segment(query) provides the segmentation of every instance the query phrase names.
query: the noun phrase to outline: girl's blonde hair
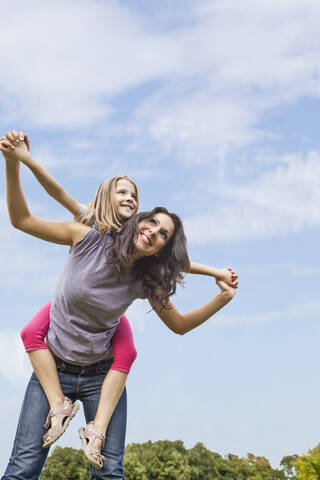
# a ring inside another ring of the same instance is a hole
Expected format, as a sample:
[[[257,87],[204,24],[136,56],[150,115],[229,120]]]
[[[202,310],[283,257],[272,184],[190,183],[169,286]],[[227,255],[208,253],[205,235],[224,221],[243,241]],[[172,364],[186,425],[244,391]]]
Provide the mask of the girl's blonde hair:
[[[103,181],[96,192],[93,200],[88,205],[88,211],[79,215],[76,220],[81,223],[84,223],[88,225],[95,225],[98,227],[100,235],[116,230],[122,227],[124,220],[119,215],[116,210],[112,193],[115,193],[118,180],[126,180],[134,186],[136,194],[137,211],[139,207],[139,194],[138,189],[134,181],[127,176],[116,176]]]

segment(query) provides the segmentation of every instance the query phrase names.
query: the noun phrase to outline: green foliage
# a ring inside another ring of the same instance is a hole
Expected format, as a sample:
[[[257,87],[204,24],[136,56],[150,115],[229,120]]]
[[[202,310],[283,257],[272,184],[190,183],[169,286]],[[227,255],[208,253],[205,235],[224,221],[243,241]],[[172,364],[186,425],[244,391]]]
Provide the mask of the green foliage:
[[[202,443],[197,443],[195,446],[187,451],[189,465],[191,466],[192,470],[191,476],[191,480],[197,480],[204,479],[219,478],[219,472],[224,461],[220,455],[212,452],[205,447]]]
[[[297,476],[296,474],[297,479],[302,480],[320,480],[320,444],[314,448],[308,451],[308,453],[298,458],[294,464],[297,471]]]
[[[217,478],[237,480],[286,480],[283,471],[271,468],[269,461],[265,457],[255,456],[249,452],[246,458],[241,458],[235,455],[229,454],[225,460],[228,460],[228,471],[225,472],[221,471],[221,476]]]
[[[298,455],[290,455],[283,457],[283,458],[280,463],[284,471],[285,475],[286,478],[289,479],[296,480],[296,472],[295,463],[298,459]]]
[[[82,450],[78,450],[68,447],[63,448],[58,446],[56,446],[52,454],[47,460],[45,466],[41,475],[40,480],[88,480],[89,476],[89,464]]]
[[[125,476],[126,480],[192,480],[191,471],[183,442],[179,441],[171,442],[167,441],[148,442],[141,444],[133,443],[126,448],[126,453],[124,461]]]
[[[285,476],[283,471],[272,469],[267,459],[263,457],[256,457],[249,453],[246,459],[231,454],[224,458],[220,455],[209,450],[201,443],[196,444],[193,448],[187,450],[181,441],[163,441],[153,442],[149,441],[143,444],[132,444],[127,447],[125,458],[125,474],[127,480],[225,480],[285,480]]]
[[[207,449],[202,443],[198,443],[192,448],[186,449],[182,441],[170,441],[166,440],[153,442],[149,441],[142,444],[133,443],[127,446],[124,461],[125,476],[126,480],[289,480],[320,480],[320,444],[303,456],[292,455],[283,457],[281,464],[282,469],[273,469],[266,458],[249,454],[244,458],[231,454],[224,457]],[[66,448],[56,447],[46,463],[40,479],[45,480],[89,480],[89,466],[87,460],[82,451],[67,447]]]

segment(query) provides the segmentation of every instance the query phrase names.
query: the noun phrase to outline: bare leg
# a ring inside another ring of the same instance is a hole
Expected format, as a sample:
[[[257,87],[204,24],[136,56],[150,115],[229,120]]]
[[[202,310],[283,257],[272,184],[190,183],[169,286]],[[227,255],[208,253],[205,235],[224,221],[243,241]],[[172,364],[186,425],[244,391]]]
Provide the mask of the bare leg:
[[[120,397],[124,389],[128,375],[127,373],[110,369],[103,382],[97,411],[94,421],[95,428],[102,433],[105,434],[110,420]],[[100,450],[102,446],[101,440],[95,440],[95,446]]]
[[[52,352],[48,349],[40,349],[28,353],[32,365],[35,372],[44,391],[50,406],[50,409],[58,408],[62,407],[64,400],[64,395],[62,391],[56,365]],[[54,415],[51,419],[51,426],[53,426],[57,423]]]

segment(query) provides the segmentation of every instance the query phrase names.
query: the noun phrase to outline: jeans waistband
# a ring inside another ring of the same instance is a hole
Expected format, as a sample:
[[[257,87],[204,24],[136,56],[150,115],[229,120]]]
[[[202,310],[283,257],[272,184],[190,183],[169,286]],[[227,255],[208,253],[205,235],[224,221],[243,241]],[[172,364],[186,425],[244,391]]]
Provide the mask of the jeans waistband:
[[[84,375],[91,375],[103,373],[107,373],[111,366],[113,362],[113,358],[102,360],[99,362],[86,366],[81,366],[75,365],[68,363],[61,359],[55,356],[55,360],[58,370],[60,371],[77,374]]]

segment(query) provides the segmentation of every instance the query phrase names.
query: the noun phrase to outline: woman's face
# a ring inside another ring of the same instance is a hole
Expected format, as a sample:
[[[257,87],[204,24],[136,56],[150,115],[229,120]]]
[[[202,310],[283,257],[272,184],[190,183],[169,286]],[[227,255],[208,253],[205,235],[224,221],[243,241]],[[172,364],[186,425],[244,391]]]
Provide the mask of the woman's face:
[[[136,190],[133,184],[129,181],[125,179],[119,179],[116,184],[115,190],[112,194],[112,198],[115,210],[121,218],[126,220],[132,216],[137,210],[137,197]]]
[[[174,233],[175,227],[174,223],[170,216],[164,213],[157,213],[153,217],[141,221],[138,225],[138,233],[135,239],[134,244],[135,244],[133,257],[135,261],[143,257],[148,256],[157,255],[160,251],[168,242]]]

